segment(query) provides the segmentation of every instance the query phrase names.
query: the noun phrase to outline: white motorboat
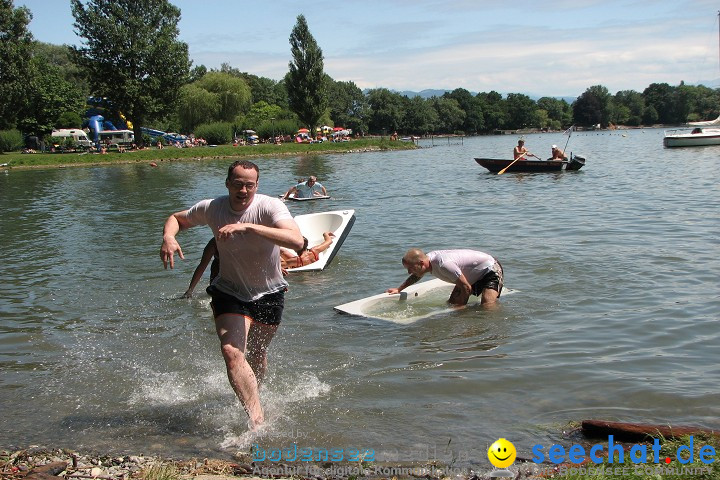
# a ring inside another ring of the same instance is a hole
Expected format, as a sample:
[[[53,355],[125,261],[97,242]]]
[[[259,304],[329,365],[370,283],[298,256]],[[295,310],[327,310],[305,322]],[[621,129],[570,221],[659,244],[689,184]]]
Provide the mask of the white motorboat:
[[[333,307],[338,312],[401,324],[410,324],[422,319],[453,311],[459,307],[450,306],[447,301],[455,285],[436,278],[411,285],[398,294],[392,294],[382,293]],[[481,298],[471,295],[468,301],[468,306],[480,305]],[[515,292],[503,287],[502,297]]]
[[[720,118],[710,122],[695,122],[688,125],[696,127],[691,130],[683,129],[674,129],[665,131],[665,135],[663,139],[663,145],[666,147],[678,147],[699,146],[720,145]],[[718,125],[705,127],[698,124],[707,125]]]
[[[716,119],[707,121],[689,122],[687,125],[693,129],[686,128],[666,130],[664,133],[663,144],[666,147],[680,147],[701,146],[720,145],[720,115]],[[718,19],[720,19],[720,12],[718,12]]]
[[[318,255],[318,260],[312,263],[299,267],[287,269],[292,272],[299,271],[315,271],[322,270],[328,266],[345,240],[350,231],[355,220],[354,210],[353,209],[343,210],[323,212],[300,215],[295,216],[294,218],[300,229],[302,235],[308,239],[308,247],[310,248],[323,242],[323,232],[332,232],[334,235],[333,240],[330,246]]]

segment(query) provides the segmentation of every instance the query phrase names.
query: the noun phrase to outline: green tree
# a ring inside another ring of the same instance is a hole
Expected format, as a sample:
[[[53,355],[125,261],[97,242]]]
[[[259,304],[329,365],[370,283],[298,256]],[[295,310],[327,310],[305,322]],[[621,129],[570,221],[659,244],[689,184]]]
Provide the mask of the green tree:
[[[246,73],[242,73],[242,78],[246,81],[250,88],[252,95],[252,100],[253,104],[260,102],[265,102],[271,105],[277,105],[287,110],[288,106],[287,93],[284,88],[278,88],[279,82],[269,78]]]
[[[370,107],[366,97],[357,85],[351,81],[343,82],[335,82],[330,79],[328,83],[328,101],[331,117],[335,126],[340,126],[351,129],[357,133],[362,133],[367,131],[370,117]]]
[[[437,133],[454,133],[458,130],[461,129],[466,116],[465,111],[461,109],[458,103],[455,99],[442,97],[434,97],[430,99],[431,105],[437,113],[437,121],[435,131]]]
[[[687,122],[691,114],[697,110],[699,94],[697,87],[685,85],[682,81],[679,86],[674,89],[674,97],[676,120],[679,122]]]
[[[261,124],[265,123],[269,124],[273,123],[271,119],[280,119],[283,110],[277,105],[271,105],[264,101],[260,101],[252,105],[251,109],[245,116],[240,129],[252,129],[257,130]]]
[[[691,121],[701,121],[714,119],[720,115],[720,90],[716,89],[712,89],[702,85],[697,87],[698,93],[696,104],[696,108],[694,112],[696,118]]]
[[[508,126],[511,128],[526,128],[535,126],[534,123],[536,119],[535,113],[536,105],[534,101],[527,95],[516,93],[511,93],[507,95],[505,102],[508,115]]]
[[[191,83],[180,88],[180,98],[177,111],[181,132],[187,133],[192,132],[199,125],[214,122],[217,118],[220,107],[219,100],[217,95],[197,85],[197,83]]]
[[[208,72],[207,68],[203,65],[199,65],[192,68],[189,73],[188,80],[189,84],[199,80]]]
[[[643,114],[642,123],[645,125],[653,125],[657,123],[659,118],[658,112],[656,110],[654,106],[650,105],[645,108]]]
[[[402,131],[412,134],[424,135],[435,131],[439,120],[437,112],[429,100],[419,96],[415,96],[406,100],[404,109],[405,115],[401,127]]]
[[[573,113],[574,123],[579,125],[590,126],[600,124],[605,127],[610,123],[611,107],[611,96],[605,86],[597,85],[588,88],[573,104]]]
[[[191,62],[188,57],[188,48],[186,43],[178,41],[180,10],[166,0],[70,0],[74,20],[75,34],[84,39],[82,47],[72,47],[75,60],[86,73],[94,94],[107,97],[133,124],[136,139],[142,144],[141,127],[151,120],[159,118],[173,110],[178,99],[181,86],[187,82]]]
[[[485,131],[491,131],[505,128],[508,121],[508,116],[505,103],[502,98],[501,94],[495,91],[492,91],[487,93],[483,92],[477,94],[476,97],[480,103],[483,111],[485,122]]]
[[[76,85],[81,92],[83,96],[89,96],[91,92],[90,86],[83,70],[81,70],[73,60],[71,48],[67,45],[57,45],[36,41],[33,47],[33,58],[43,58],[51,67],[57,67],[57,70],[65,80]]]
[[[371,110],[369,125],[369,131],[381,134],[390,134],[400,129],[405,113],[403,98],[400,94],[392,92],[385,88],[371,89],[367,94]]]
[[[18,111],[26,94],[27,80],[31,68],[30,63],[31,53],[33,46],[31,33],[27,30],[27,26],[32,18],[30,11],[26,7],[14,8],[12,0],[0,0],[0,92],[0,129],[11,128],[15,123]]]
[[[66,111],[61,114],[56,122],[55,127],[59,129],[64,128],[81,128],[83,121],[82,117],[78,114],[74,112],[70,112]]]
[[[444,97],[451,98],[457,101],[460,107],[465,113],[465,119],[462,128],[465,133],[476,133],[483,130],[485,126],[485,121],[482,108],[482,102],[478,98],[474,96],[466,89],[459,88],[443,95]]]
[[[612,101],[616,108],[623,108],[627,109],[627,119],[623,122],[616,121],[618,118],[612,121],[617,124],[623,124],[631,126],[640,126],[643,122],[643,116],[645,108],[645,103],[643,97],[640,93],[633,90],[624,90],[616,93]],[[616,117],[621,116],[616,114]]]
[[[646,106],[653,107],[658,117],[656,121],[664,124],[675,123],[678,121],[675,108],[674,89],[675,88],[666,83],[651,83],[643,92]]]
[[[537,107],[546,111],[548,119],[553,129],[563,128],[571,124],[572,124],[572,109],[568,102],[563,99],[559,99],[551,97],[542,97],[537,102]]]
[[[239,115],[249,112],[251,104],[251,94],[250,89],[244,79],[227,73],[214,71],[208,73],[195,83],[196,86],[216,95],[218,108],[217,115],[217,120],[224,122],[230,122]]]
[[[323,57],[322,51],[311,34],[304,16],[300,14],[290,36],[291,52],[293,59],[289,64],[289,71],[286,77],[286,85],[288,93],[289,107],[298,117],[301,122],[314,132],[319,120],[325,112],[328,103],[324,72]]]
[[[534,115],[533,124],[542,129],[558,129],[560,124],[550,119],[547,110],[541,108],[535,109]]]
[[[23,132],[30,133],[41,137],[51,132],[53,128],[57,127],[61,114],[72,113],[76,119],[84,112],[85,98],[82,91],[78,85],[65,79],[60,69],[48,63],[44,57],[34,57],[31,62],[31,72],[29,76],[27,93],[24,97],[18,120],[18,126]],[[81,122],[77,122],[73,127],[77,128],[81,127]]]

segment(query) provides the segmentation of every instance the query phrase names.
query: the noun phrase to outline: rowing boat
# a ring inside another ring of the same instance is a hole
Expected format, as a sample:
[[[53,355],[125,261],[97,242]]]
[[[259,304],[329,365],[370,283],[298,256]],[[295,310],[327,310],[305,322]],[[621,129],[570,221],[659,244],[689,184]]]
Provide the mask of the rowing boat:
[[[528,173],[553,172],[557,172],[565,170],[574,171],[581,169],[585,164],[585,157],[578,155],[574,155],[568,160],[518,160],[513,165],[513,160],[486,158],[475,158],[476,162],[491,172],[497,173],[509,166],[506,172],[513,173],[527,172]]]

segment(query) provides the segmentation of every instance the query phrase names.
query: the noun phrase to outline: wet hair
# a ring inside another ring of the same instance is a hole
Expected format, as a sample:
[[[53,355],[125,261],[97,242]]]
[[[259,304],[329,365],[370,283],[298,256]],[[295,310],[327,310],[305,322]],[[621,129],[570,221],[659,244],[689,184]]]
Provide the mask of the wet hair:
[[[232,163],[228,168],[227,181],[231,180],[232,174],[234,169],[239,166],[245,169],[252,169],[256,171],[258,179],[259,181],[259,167],[254,163],[250,161],[244,160],[239,160]]]
[[[307,238],[303,236],[303,246],[301,249],[297,250],[296,251],[297,254],[300,255],[306,250],[307,250],[308,244],[309,242]]]

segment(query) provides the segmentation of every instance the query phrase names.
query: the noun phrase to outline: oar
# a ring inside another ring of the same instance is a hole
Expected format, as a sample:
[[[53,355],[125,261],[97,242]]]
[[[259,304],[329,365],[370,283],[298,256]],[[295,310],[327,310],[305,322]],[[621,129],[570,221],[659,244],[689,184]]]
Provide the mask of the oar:
[[[502,175],[506,170],[516,162],[521,159],[527,154],[525,153],[523,153],[517,158],[507,166],[498,172],[498,175]]]

